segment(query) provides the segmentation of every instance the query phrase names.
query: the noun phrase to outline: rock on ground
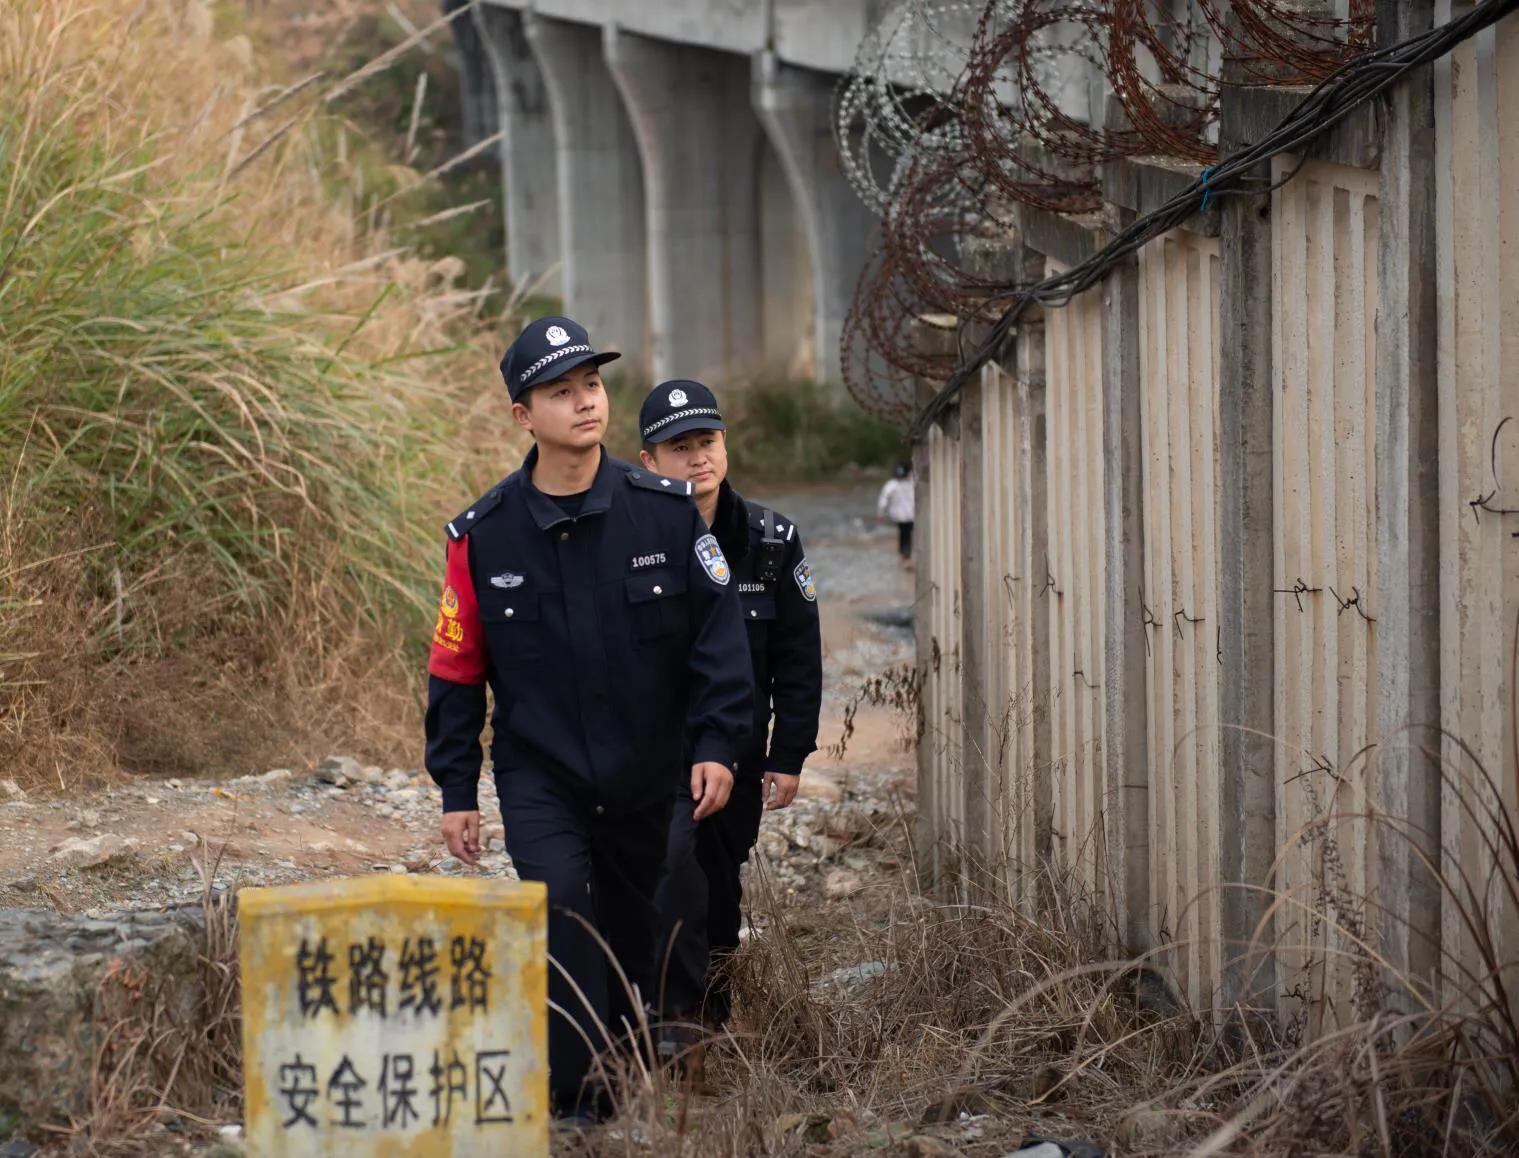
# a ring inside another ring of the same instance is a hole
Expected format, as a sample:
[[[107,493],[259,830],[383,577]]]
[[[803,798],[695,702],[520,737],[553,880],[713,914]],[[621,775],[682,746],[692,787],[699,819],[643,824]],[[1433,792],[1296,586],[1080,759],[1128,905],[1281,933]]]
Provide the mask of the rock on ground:
[[[136,852],[141,843],[135,838],[122,836],[112,833],[103,833],[91,838],[76,837],[64,840],[53,850],[51,859],[68,867],[81,868],[98,867],[111,861],[127,857]]]
[[[87,1107],[94,1051],[108,1027],[99,1019],[103,995],[112,979],[143,988],[142,998],[169,1005],[165,1012],[173,1024],[191,1026],[202,998],[203,912],[197,905],[163,911],[126,913],[99,920],[24,909],[0,909],[0,1105],[13,1105],[26,1122],[48,1122],[82,1115]]]

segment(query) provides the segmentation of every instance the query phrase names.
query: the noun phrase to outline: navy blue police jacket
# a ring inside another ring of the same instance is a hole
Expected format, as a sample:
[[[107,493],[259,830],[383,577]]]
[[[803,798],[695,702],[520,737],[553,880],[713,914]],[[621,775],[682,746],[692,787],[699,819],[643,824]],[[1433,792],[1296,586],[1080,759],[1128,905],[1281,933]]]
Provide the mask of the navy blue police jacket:
[[[765,507],[747,502],[725,482],[722,486],[712,528],[734,573],[748,635],[754,690],[752,725],[738,759],[738,774],[759,775],[766,771],[799,775],[807,756],[816,749],[822,689],[820,626],[814,579],[796,525],[781,513],[770,511],[771,548],[766,547]]]
[[[488,684],[493,694],[491,757],[498,777],[523,766],[547,769],[601,807],[637,807],[673,794],[691,772],[687,761],[714,761],[733,769],[751,726],[753,686],[734,574],[689,497],[690,486],[613,459],[604,452],[594,482],[574,517],[531,484],[536,446],[519,468],[449,524],[444,588],[431,649],[425,764],[442,791],[444,811],[476,810]]]

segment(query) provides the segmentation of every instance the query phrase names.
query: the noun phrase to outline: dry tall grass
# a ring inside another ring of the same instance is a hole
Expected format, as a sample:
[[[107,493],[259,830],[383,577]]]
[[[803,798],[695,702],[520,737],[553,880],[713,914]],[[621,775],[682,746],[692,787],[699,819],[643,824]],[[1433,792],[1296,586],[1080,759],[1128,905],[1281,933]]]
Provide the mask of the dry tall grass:
[[[1168,948],[1132,960],[1114,956],[1110,920],[1098,898],[1079,895],[1059,868],[981,866],[983,903],[943,903],[927,898],[911,868],[879,871],[869,892],[845,901],[822,901],[815,893],[785,901],[757,879],[757,930],[738,958],[738,1009],[732,1031],[706,1042],[704,1093],[670,1071],[626,1072],[620,1118],[586,1140],[587,1154],[844,1155],[876,1153],[1002,1155],[1032,1136],[1093,1142],[1115,1155],[1166,1154],[1457,1156],[1519,1153],[1519,1001],[1512,987],[1519,968],[1514,946],[1495,934],[1519,906],[1519,833],[1495,801],[1495,784],[1479,770],[1447,781],[1486,837],[1484,868],[1472,874],[1452,859],[1437,867],[1446,911],[1467,936],[1425,977],[1393,969],[1375,933],[1356,934],[1345,913],[1376,911],[1375,897],[1355,896],[1347,881],[1329,880],[1311,896],[1278,894],[1277,908],[1301,908],[1304,929],[1333,930],[1346,975],[1371,979],[1364,990],[1323,1018],[1294,1016],[1295,998],[1333,1003],[1311,968],[1279,977],[1276,1007],[1189,1008],[1166,972]],[[1340,816],[1305,834],[1332,877],[1335,858],[1321,846],[1333,834],[1426,843],[1378,816]],[[889,864],[914,864],[910,826],[904,819],[853,841]],[[1304,947],[1275,943],[1263,927],[1254,943],[1227,947],[1246,963],[1268,948],[1305,960]],[[965,864],[958,848],[942,859]]]
[[[496,394],[478,294],[454,288],[459,262],[418,262],[393,243],[365,190],[377,171],[350,157],[337,91],[354,77],[268,85],[245,37],[219,40],[203,0],[0,0],[0,541],[0,754],[9,774],[69,789],[110,768],[244,770],[321,738],[386,751],[413,731],[415,681],[438,562],[438,520],[511,457],[485,413]],[[417,178],[386,169],[391,186]]]

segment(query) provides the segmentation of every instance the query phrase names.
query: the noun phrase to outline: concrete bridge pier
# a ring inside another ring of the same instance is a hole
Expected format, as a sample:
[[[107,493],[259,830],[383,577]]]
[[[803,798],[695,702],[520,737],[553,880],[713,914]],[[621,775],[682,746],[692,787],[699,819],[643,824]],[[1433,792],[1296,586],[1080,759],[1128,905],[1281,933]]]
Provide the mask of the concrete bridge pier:
[[[553,163],[557,170],[557,226],[562,252],[562,286],[567,311],[588,328],[599,348],[620,350],[626,357],[609,371],[645,376],[649,373],[645,224],[642,165],[620,95],[604,62],[600,28],[528,14],[524,18],[524,31],[547,93],[554,140]]]
[[[461,112],[463,145],[468,149],[495,133],[497,126],[497,104],[494,84],[475,22],[467,16],[457,16],[450,25],[458,55],[461,84]],[[470,5],[471,0],[444,0],[443,6],[444,14],[451,15]]]
[[[877,221],[852,188],[844,174],[832,128],[832,104],[836,77],[783,63],[768,51],[753,57],[753,105],[785,172],[806,233],[811,259],[813,373],[820,381],[841,382],[840,341],[860,271],[867,262]]]
[[[653,378],[689,375],[721,385],[725,379],[752,372],[764,356],[757,165],[762,138],[749,98],[749,71],[740,56],[641,36],[606,25],[603,40],[605,60],[625,104],[643,164]]]
[[[503,135],[500,148],[506,228],[507,268],[516,284],[528,287],[531,292],[556,296],[561,293],[559,203],[554,133],[546,87],[527,42],[520,11],[489,4],[476,4],[472,15],[490,66],[497,103],[497,123]]]

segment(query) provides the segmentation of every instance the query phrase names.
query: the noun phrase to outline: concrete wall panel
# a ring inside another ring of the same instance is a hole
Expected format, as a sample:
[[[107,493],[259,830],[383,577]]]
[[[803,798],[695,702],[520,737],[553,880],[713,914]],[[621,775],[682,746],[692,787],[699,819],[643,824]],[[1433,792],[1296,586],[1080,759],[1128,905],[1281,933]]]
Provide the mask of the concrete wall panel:
[[[1150,920],[1178,946],[1171,963],[1179,984],[1195,1006],[1208,1003],[1218,986],[1220,974],[1220,821],[1221,787],[1218,638],[1220,565],[1217,529],[1219,493],[1219,246],[1217,240],[1176,232],[1140,250],[1141,434],[1144,482],[1144,620],[1146,629],[1151,848],[1164,851],[1152,859]]]
[[[919,507],[915,551],[927,591],[917,607],[927,626],[926,650],[919,653],[924,731],[920,737],[920,805],[925,805],[934,822],[935,838],[930,853],[939,880],[959,869],[958,853],[963,847],[966,815],[962,773],[961,602],[961,453],[958,432],[949,433],[935,425],[923,442],[929,479],[927,510]]]
[[[1349,976],[1335,945],[1365,936],[1368,871],[1365,822],[1370,765],[1365,754],[1375,721],[1377,584],[1375,420],[1375,332],[1379,214],[1375,173],[1312,161],[1273,195],[1276,539],[1276,692],[1279,872],[1276,886],[1296,901],[1279,909],[1281,983],[1333,999],[1311,1003],[1315,1030],[1334,1009],[1353,1009],[1360,980]],[[1327,901],[1333,919],[1321,923],[1306,908]],[[1275,174],[1282,178],[1297,161],[1278,157]]]
[[[1519,918],[1515,885],[1491,850],[1502,809],[1513,823],[1519,816],[1519,754],[1516,750],[1515,657],[1519,615],[1519,515],[1495,513],[1519,507],[1519,18],[1510,17],[1435,65],[1439,433],[1441,720],[1444,732],[1442,841],[1447,879],[1469,882],[1474,894],[1459,907],[1446,897],[1442,946],[1449,959],[1480,977],[1487,968],[1462,917],[1461,906],[1487,927],[1500,958],[1510,964],[1503,981],[1512,987],[1519,972]],[[1452,5],[1444,4],[1436,22],[1450,18]]]
[[[981,579],[985,622],[979,627],[987,644],[983,745],[988,765],[989,806],[997,826],[991,850],[1005,866],[1016,899],[1027,900],[1026,889],[1040,862],[1041,795],[1047,796],[1048,756],[1039,750],[1039,725],[1048,718],[1048,653],[1036,648],[1035,617],[1046,613],[1036,593],[1042,552],[1035,547],[1035,511],[1041,505],[1034,491],[1036,469],[1042,483],[1043,466],[1032,409],[1043,393],[993,364],[984,369],[980,384],[982,402],[981,509],[986,566]]]
[[[1049,671],[1052,771],[1052,856],[1070,871],[1073,884],[1097,900],[1108,898],[1107,860],[1106,705],[1103,689],[1106,676],[1105,598],[1106,542],[1103,459],[1103,309],[1100,295],[1088,292],[1063,309],[1049,311],[1046,321],[1048,480],[1047,574],[1038,578],[1039,596],[1049,617]],[[1063,267],[1051,260],[1047,272],[1057,274]]]

